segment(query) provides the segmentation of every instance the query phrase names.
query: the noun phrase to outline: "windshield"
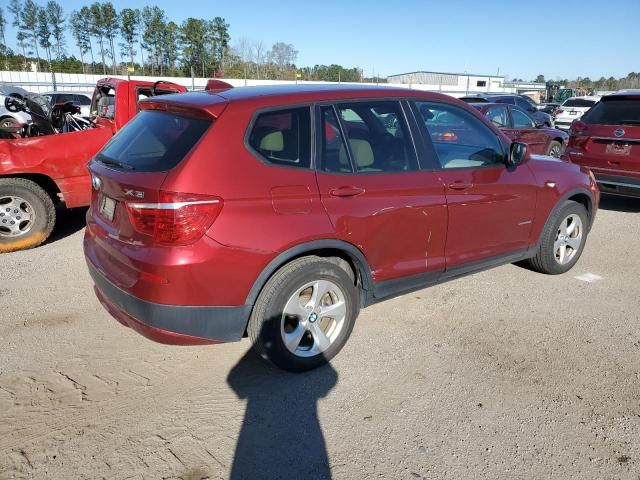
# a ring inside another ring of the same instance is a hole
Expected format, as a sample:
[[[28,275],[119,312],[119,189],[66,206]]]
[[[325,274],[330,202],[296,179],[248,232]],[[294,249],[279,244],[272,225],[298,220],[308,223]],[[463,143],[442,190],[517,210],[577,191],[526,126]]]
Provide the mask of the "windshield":
[[[592,124],[606,124],[610,125],[623,124],[640,124],[640,99],[635,99],[622,97],[620,98],[611,98],[600,102],[593,107],[583,117],[583,121]]]
[[[147,110],[138,114],[106,145],[96,158],[103,163],[129,170],[152,172],[167,171],[174,167],[190,152],[212,122],[206,119],[185,116],[172,113]]]

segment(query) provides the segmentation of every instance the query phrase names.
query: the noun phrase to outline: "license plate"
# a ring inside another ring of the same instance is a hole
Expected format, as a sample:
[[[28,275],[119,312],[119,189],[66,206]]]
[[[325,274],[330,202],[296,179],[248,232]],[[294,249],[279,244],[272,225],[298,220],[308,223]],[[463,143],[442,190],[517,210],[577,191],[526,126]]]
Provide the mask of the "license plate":
[[[632,144],[615,143],[611,143],[606,145],[606,153],[619,156],[628,156],[631,154]]]
[[[114,217],[116,205],[116,201],[106,196],[102,196],[100,208],[100,214],[105,218],[110,221],[112,221]]]

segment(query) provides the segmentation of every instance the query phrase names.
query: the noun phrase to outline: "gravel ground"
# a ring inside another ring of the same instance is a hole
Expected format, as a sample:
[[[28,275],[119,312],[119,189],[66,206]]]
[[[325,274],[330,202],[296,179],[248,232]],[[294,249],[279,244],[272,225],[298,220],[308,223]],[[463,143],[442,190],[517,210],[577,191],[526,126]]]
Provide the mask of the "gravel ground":
[[[581,261],[570,273],[553,278],[513,266],[506,266],[391,300],[363,310],[349,342],[330,366],[302,375],[286,374],[270,367],[250,353],[248,341],[211,347],[171,347],[153,343],[114,322],[95,300],[81,250],[84,211],[65,213],[51,242],[34,250],[2,255],[0,271],[0,478],[51,479],[327,479],[640,479],[640,201],[605,198]],[[589,274],[600,276],[589,282],[574,277]]]

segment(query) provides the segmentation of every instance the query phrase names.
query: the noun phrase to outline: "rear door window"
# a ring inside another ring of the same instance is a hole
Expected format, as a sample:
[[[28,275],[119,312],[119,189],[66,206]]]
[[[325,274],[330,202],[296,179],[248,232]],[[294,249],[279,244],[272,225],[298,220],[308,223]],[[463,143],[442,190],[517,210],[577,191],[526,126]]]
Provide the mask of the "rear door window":
[[[619,124],[636,125],[640,125],[640,99],[624,98],[617,98],[613,98],[604,100],[598,103],[585,114],[582,118],[584,122],[592,124],[617,125]]]
[[[108,165],[125,169],[147,172],[167,171],[175,167],[193,148],[211,124],[211,120],[166,112],[147,110],[136,115],[101,151],[97,156],[98,160]]]
[[[507,111],[507,107],[502,105],[491,106],[486,112],[485,115],[492,123],[498,127],[508,127],[509,123]]]
[[[418,169],[416,156],[409,130],[406,124],[400,103],[396,101],[371,101],[347,104],[339,104],[337,109],[341,125],[347,140],[347,145],[341,145],[342,151],[338,150],[338,164],[343,166],[346,153],[357,173],[403,172],[414,171]]]
[[[252,148],[264,161],[277,165],[304,168],[310,168],[311,160],[311,118],[310,107],[298,107],[266,112],[259,114],[252,127],[249,137],[249,144]]]

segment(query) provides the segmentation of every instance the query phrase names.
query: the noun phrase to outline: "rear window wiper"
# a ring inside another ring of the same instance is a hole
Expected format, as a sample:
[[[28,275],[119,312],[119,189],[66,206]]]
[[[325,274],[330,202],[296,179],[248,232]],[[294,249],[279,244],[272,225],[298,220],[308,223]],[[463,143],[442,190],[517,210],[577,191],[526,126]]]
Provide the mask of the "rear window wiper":
[[[100,162],[104,164],[104,165],[111,166],[126,170],[135,170],[135,167],[131,165],[112,159],[107,158],[102,156],[98,156],[97,158]]]

